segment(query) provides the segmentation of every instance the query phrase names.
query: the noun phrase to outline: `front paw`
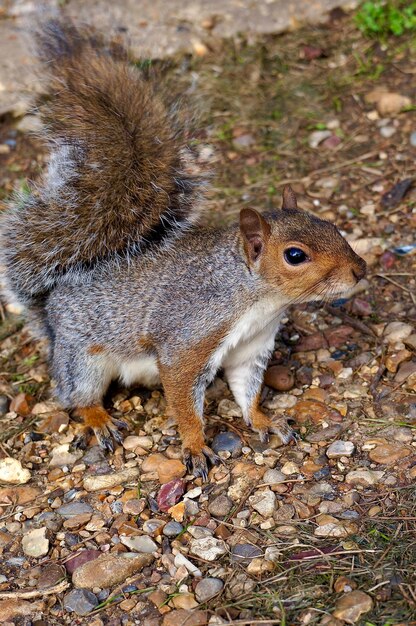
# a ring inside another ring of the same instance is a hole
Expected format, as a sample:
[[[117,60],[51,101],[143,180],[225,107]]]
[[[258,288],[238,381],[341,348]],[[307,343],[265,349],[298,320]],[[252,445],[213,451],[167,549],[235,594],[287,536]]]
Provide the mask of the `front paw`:
[[[195,478],[202,477],[203,481],[206,482],[208,477],[208,460],[211,465],[218,465],[220,462],[220,458],[207,446],[203,446],[198,450],[185,447],[183,449],[183,459],[189,473],[193,474]]]
[[[120,430],[127,428],[127,424],[123,421],[109,415],[103,407],[95,405],[88,407],[81,407],[76,410],[76,415],[82,418],[83,422],[83,427],[81,433],[77,435],[73,443],[74,447],[85,448],[91,431],[95,434],[98,444],[107,451],[114,452],[114,443],[121,444],[123,440],[123,436]]]
[[[276,418],[272,419],[262,413],[257,419],[253,419],[252,424],[253,430],[259,433],[259,438],[262,443],[267,443],[270,438],[270,434],[278,435],[281,440],[283,445],[287,445],[291,440],[295,438],[295,433],[288,424],[286,419],[282,418]]]

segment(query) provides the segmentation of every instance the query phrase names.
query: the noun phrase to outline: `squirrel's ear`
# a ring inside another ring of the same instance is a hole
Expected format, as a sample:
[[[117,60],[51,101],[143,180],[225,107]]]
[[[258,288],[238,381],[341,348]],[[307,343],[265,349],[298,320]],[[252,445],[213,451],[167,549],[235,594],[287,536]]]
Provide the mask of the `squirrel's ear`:
[[[282,209],[297,209],[297,201],[295,193],[290,185],[286,185],[283,190],[282,199]]]
[[[259,258],[270,235],[271,229],[268,223],[256,210],[248,208],[240,210],[240,229],[243,237],[244,247],[249,261],[254,262]]]

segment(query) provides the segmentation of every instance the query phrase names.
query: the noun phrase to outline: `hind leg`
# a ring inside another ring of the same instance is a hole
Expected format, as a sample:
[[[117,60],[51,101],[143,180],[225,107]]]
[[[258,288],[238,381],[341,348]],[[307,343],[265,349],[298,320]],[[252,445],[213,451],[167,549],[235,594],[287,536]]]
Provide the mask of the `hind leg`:
[[[91,430],[95,435],[100,445],[110,451],[114,450],[114,441],[119,442],[123,439],[119,430],[126,427],[125,423],[110,416],[102,405],[102,399],[111,381],[117,374],[114,362],[102,346],[94,345],[85,348],[82,344],[78,344],[76,349],[72,347],[70,342],[57,340],[55,344],[52,363],[52,370],[53,376],[57,383],[57,395],[63,406],[73,410],[74,414],[83,419],[83,430],[74,441],[74,446],[85,447]]]

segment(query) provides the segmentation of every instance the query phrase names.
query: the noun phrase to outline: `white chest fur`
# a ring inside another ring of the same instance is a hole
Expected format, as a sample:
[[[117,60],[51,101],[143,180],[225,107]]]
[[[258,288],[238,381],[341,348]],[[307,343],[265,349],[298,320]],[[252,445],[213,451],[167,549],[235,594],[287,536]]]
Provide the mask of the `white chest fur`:
[[[136,359],[124,362],[119,365],[119,378],[126,387],[139,383],[146,387],[152,388],[160,383],[160,379],[156,357],[146,355],[142,355]]]
[[[212,367],[231,367],[255,358],[260,354],[270,351],[282,317],[285,309],[281,302],[277,305],[276,300],[270,298],[257,303],[238,320],[212,358]]]
[[[213,377],[220,367],[232,368],[256,359],[260,355],[266,354],[272,350],[275,336],[279,327],[281,319],[284,313],[284,307],[280,301],[278,306],[275,300],[267,299],[256,304],[243,315],[235,324],[225,339],[211,357],[209,367]],[[156,357],[144,355],[136,359],[118,364],[118,374],[122,382],[127,386],[137,383],[150,387],[157,385],[160,381]]]

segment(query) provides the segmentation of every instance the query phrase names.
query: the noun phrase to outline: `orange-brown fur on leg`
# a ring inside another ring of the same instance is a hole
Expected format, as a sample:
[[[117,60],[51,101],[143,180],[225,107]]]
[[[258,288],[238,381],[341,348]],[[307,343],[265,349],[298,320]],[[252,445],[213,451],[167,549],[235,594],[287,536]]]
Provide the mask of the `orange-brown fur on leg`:
[[[206,445],[203,430],[203,417],[197,414],[193,393],[195,379],[189,379],[181,376],[177,377],[178,370],[172,372],[163,368],[161,372],[161,377],[166,400],[168,404],[170,413],[176,418],[182,443],[183,457],[189,471],[193,473],[195,477],[200,476],[206,481],[208,471],[207,464],[207,458],[214,464],[218,463],[219,459],[211,449]]]
[[[259,398],[259,394],[255,399],[249,413],[252,427],[259,435],[262,442],[267,442],[269,439],[269,434],[277,434],[281,439],[284,444],[288,443],[293,437],[293,433],[287,422],[284,418],[271,418],[264,413],[258,406]]]
[[[206,372],[210,358],[224,335],[224,331],[220,330],[182,355],[177,355],[173,363],[168,366],[159,362],[160,375],[169,411],[176,419],[182,442],[183,456],[188,469],[196,476],[201,476],[206,480],[208,470],[207,459],[213,464],[219,463],[219,457],[206,445],[203,430],[203,404],[206,385],[215,376],[215,370],[211,374]]]
[[[82,433],[75,439],[74,444],[79,447],[86,447],[87,433],[92,430],[94,433],[100,446],[113,452],[114,447],[113,440],[121,444],[123,438],[118,429],[126,428],[126,423],[113,417],[100,405],[93,405],[86,407],[78,407],[74,413],[78,416],[82,418],[84,427]]]

